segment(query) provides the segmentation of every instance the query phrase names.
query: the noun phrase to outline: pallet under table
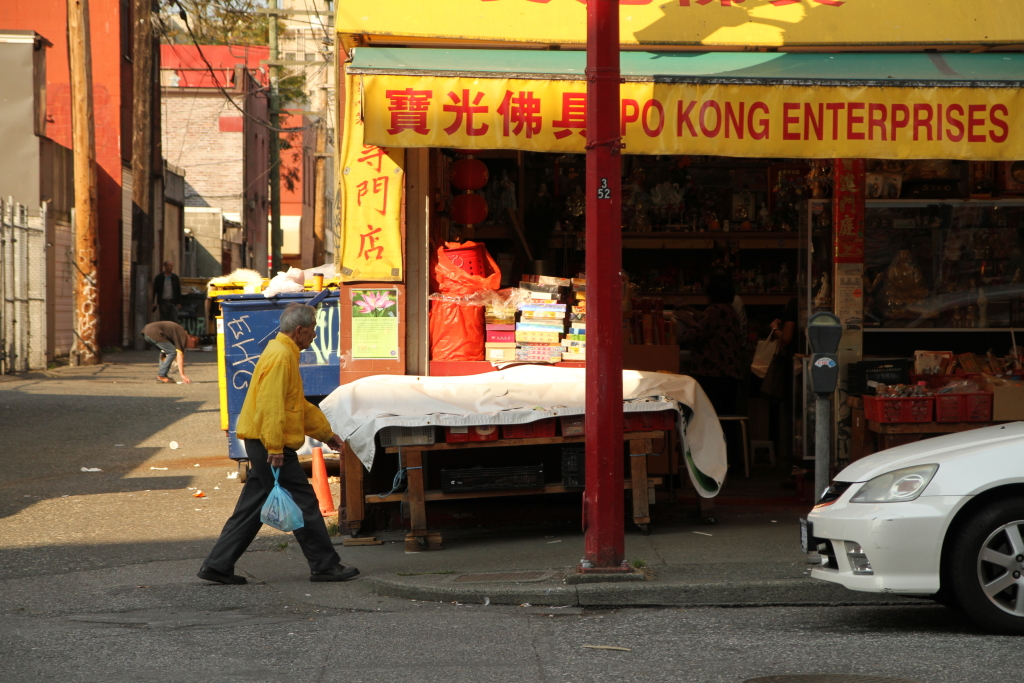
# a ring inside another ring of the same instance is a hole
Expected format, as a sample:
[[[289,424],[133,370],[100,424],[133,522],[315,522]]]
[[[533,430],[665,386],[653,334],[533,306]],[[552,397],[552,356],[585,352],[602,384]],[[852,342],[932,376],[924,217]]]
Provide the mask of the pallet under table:
[[[347,445],[344,453],[346,513],[346,527],[353,535],[357,534],[365,517],[365,504],[403,502],[409,506],[410,532],[406,539],[406,550],[441,549],[441,533],[429,531],[427,527],[425,503],[431,501],[560,493],[581,491],[583,487],[566,487],[559,484],[548,484],[538,488],[452,493],[424,489],[423,454],[427,452],[487,448],[582,443],[586,440],[584,435],[504,439],[493,441],[407,446],[401,448],[407,479],[407,491],[383,497],[374,494],[366,495],[363,490],[363,465]],[[632,495],[633,520],[645,533],[650,522],[649,505],[654,502],[654,487],[662,483],[661,477],[647,477],[647,455],[652,452],[652,441],[657,438],[669,438],[665,431],[624,432],[624,440],[629,442],[630,479],[625,480],[624,489],[633,490],[633,481],[645,482],[646,495]],[[399,447],[386,448],[386,454],[399,453]]]

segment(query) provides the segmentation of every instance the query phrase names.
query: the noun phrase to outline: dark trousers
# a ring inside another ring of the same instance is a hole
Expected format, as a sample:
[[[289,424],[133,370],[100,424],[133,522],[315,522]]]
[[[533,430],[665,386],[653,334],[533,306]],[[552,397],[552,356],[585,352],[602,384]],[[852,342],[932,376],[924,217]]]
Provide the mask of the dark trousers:
[[[715,377],[692,375],[707,395],[717,414],[722,415],[735,415],[737,411],[737,394],[739,387],[739,380],[729,377]],[[730,422],[722,425],[727,444],[727,456],[731,466],[739,466],[742,462],[742,450],[741,431],[739,425]]]
[[[261,441],[247,439],[244,443],[251,468],[232,516],[228,519],[204,566],[226,574],[232,573],[236,562],[249,546],[262,526],[260,512],[274,484],[273,473],[267,461],[268,453]],[[340,563],[340,558],[335,551],[321,514],[316,496],[294,450],[285,448],[284,461],[277,478],[281,486],[291,493],[303,514],[305,526],[293,532],[313,572],[327,571]]]
[[[178,308],[176,304],[169,300],[160,300],[159,305],[160,321],[171,321],[177,323],[179,322]]]

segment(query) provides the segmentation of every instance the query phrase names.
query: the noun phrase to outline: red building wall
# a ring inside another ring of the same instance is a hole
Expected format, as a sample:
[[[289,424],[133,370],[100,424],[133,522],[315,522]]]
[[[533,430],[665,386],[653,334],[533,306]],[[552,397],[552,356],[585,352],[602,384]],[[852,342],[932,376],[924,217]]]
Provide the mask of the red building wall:
[[[130,53],[130,9],[126,0],[89,0],[90,17],[95,131],[98,174],[99,231],[100,345],[121,345],[121,208],[122,159],[130,163],[131,117],[131,63],[125,56]],[[47,81],[47,136],[61,145],[71,147],[70,81],[67,44],[66,0],[1,0],[0,5],[0,28],[35,31],[51,42],[46,59]]]

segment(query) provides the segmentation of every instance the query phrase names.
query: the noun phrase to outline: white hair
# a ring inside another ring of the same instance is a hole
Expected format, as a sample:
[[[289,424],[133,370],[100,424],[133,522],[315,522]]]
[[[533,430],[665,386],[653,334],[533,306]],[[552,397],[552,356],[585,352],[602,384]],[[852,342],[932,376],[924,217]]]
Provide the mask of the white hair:
[[[315,326],[316,320],[316,309],[308,305],[299,303],[295,303],[287,306],[282,313],[279,320],[280,330],[283,333],[289,333],[300,327],[311,327]]]

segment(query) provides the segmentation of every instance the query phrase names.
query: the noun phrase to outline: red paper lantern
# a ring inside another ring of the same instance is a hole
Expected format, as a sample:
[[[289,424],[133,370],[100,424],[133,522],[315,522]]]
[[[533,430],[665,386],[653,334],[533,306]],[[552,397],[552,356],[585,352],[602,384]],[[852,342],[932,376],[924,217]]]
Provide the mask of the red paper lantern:
[[[450,217],[457,223],[467,225],[474,225],[483,223],[488,214],[488,206],[485,198],[477,194],[468,193],[455,196],[452,201],[450,209]]]
[[[452,184],[457,188],[461,190],[478,190],[482,188],[487,184],[489,176],[488,168],[484,162],[474,158],[456,160],[452,167]]]

